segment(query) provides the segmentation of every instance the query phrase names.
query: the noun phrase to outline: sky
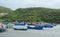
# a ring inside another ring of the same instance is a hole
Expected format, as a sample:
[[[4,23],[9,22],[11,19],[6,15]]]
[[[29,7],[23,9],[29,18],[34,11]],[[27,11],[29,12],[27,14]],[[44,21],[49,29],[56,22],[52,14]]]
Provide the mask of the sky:
[[[60,8],[60,0],[0,0],[0,6],[2,6],[10,8],[14,10],[15,9],[19,8],[23,8],[36,7],[40,7],[53,8],[58,8],[56,9]]]

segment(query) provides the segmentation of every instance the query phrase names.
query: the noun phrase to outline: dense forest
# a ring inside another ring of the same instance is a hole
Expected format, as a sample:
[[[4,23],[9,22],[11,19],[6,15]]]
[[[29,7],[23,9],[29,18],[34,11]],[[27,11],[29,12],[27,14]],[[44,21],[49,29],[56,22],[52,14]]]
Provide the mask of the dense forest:
[[[11,22],[15,20],[19,20],[28,21],[32,22],[41,21],[52,23],[60,23],[60,9],[54,9],[48,8],[38,7],[26,8],[19,8],[15,10],[12,10],[8,8],[4,7],[0,7],[0,12],[3,13],[9,13],[7,15],[0,17],[1,20],[8,21],[10,22],[11,20]]]

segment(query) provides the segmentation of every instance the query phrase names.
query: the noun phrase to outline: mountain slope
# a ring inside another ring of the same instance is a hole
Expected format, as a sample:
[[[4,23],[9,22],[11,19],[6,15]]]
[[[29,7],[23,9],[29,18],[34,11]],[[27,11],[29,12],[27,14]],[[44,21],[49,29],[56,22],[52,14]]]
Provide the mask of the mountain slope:
[[[4,19],[5,18],[1,19],[1,18],[12,13],[14,11],[6,7],[0,6],[0,21]]]
[[[50,22],[60,22],[60,9],[56,9],[44,8],[39,7],[35,8],[21,8],[17,9],[12,13],[7,16],[6,15],[4,19],[8,19],[8,21],[16,20],[21,19],[25,21],[28,20],[34,22],[38,21],[37,20],[41,21]]]
[[[6,7],[0,6],[0,13],[9,13],[13,11],[13,10],[10,9]]]

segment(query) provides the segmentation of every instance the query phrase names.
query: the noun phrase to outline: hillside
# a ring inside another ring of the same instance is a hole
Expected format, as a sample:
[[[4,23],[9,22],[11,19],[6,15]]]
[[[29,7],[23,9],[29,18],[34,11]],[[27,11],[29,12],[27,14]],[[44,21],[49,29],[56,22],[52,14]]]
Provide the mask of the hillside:
[[[7,15],[8,15],[14,11],[6,7],[0,6],[0,20],[1,21],[4,19],[1,19],[3,17]]]
[[[13,10],[10,9],[6,7],[0,6],[0,13],[9,13],[13,11]]]
[[[4,16],[11,13],[12,12],[14,11],[6,7],[0,6],[0,17]]]
[[[44,8],[38,7],[36,8],[21,8],[17,9],[12,13],[7,16],[3,16],[6,17],[1,19],[8,19],[6,20],[11,21],[21,19],[25,21],[29,20],[28,21],[36,22],[37,20],[42,21],[54,23],[52,22],[56,23],[54,22],[60,22],[60,9],[56,9]]]

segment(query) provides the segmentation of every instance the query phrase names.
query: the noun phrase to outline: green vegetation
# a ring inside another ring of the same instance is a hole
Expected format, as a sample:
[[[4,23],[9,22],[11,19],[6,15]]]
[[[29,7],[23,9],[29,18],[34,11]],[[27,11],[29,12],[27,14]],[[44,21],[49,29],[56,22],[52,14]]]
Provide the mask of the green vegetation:
[[[6,7],[0,6],[0,22],[3,21],[7,21],[5,20],[9,18],[4,19],[5,17],[6,16],[12,13],[14,11]]]
[[[7,13],[10,13],[6,15],[0,18],[1,19],[6,20],[4,21],[9,21],[20,20],[29,21],[36,22],[37,20],[42,21],[53,23],[55,23],[60,22],[60,9],[55,9],[45,8],[39,7],[35,8],[36,7],[32,8],[20,8],[13,11],[14,10],[9,9],[8,8]],[[3,8],[5,7],[1,8],[0,11],[2,8],[4,13],[5,12],[6,12]],[[10,11],[11,11],[12,12],[10,12]]]
[[[13,10],[10,9],[2,6],[0,6],[0,13],[11,13]]]

